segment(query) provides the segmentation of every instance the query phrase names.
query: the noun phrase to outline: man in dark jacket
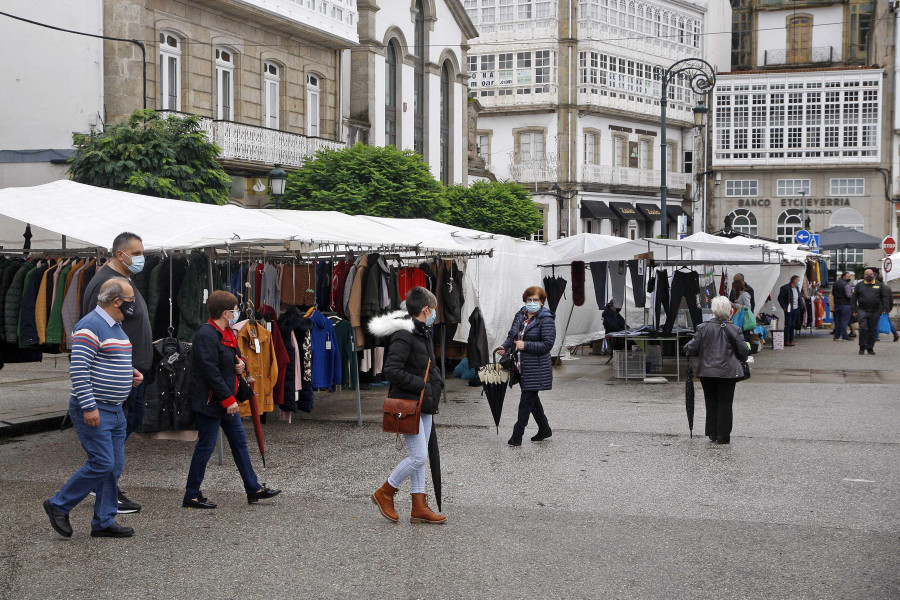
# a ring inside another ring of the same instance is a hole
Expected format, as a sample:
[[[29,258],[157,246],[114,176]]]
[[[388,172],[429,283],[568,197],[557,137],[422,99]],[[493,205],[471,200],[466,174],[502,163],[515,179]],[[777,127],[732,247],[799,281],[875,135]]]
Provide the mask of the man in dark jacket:
[[[876,280],[875,272],[871,269],[866,269],[864,273],[864,281],[857,283],[851,298],[852,306],[852,314],[858,316],[859,322],[859,354],[862,355],[867,352],[871,355],[875,355],[874,346],[876,339],[878,323],[881,314],[889,314],[891,305],[891,294],[888,286]]]
[[[82,315],[87,314],[96,307],[99,290],[106,281],[118,277],[130,278],[143,270],[145,260],[142,239],[134,233],[123,232],[114,239],[112,247],[113,256],[102,268],[98,269],[86,286],[82,299]],[[153,356],[152,335],[147,304],[135,285],[134,290],[135,301],[122,326],[132,345],[133,351],[133,365],[145,378],[151,369]],[[140,428],[143,420],[143,403],[146,386],[143,382],[131,391],[123,406],[126,417],[126,437]],[[120,489],[118,493],[119,513],[134,513],[141,511],[141,505],[129,500]]]
[[[778,296],[778,302],[784,313],[785,321],[784,326],[785,346],[794,346],[793,339],[794,341],[795,326],[801,315],[799,282],[800,276],[792,276],[789,283],[781,286]]]
[[[743,290],[749,292],[751,303],[751,311],[755,311],[755,293],[752,287],[748,284],[746,282],[742,273],[735,273],[733,280],[735,282],[740,281],[743,286]],[[729,293],[729,299],[732,303],[736,303],[736,297],[733,286]]]
[[[832,288],[832,308],[834,315],[834,334],[833,338],[836,342],[839,338],[850,342],[849,331],[849,324],[851,313],[851,304],[852,288],[850,284],[851,276],[851,272],[844,272],[841,278],[837,279]]]

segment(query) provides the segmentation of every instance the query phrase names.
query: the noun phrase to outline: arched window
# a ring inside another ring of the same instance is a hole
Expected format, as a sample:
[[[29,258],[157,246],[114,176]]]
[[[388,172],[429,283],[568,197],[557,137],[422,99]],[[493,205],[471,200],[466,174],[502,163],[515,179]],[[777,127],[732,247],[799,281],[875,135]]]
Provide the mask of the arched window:
[[[415,54],[414,71],[414,150],[424,157],[425,141],[424,127],[425,119],[425,95],[424,74],[425,52],[425,26],[424,9],[421,0],[417,0],[414,33],[414,50]]]
[[[234,107],[233,105],[235,56],[232,50],[225,48],[215,48],[216,83],[216,118],[219,120],[234,120]]]
[[[313,137],[320,137],[320,97],[322,80],[316,75],[311,74],[307,76],[307,135]]]
[[[395,40],[391,40],[388,44],[386,51],[385,70],[385,146],[397,146],[398,138],[397,113],[399,80],[399,72],[398,63],[400,54]]]
[[[734,209],[725,219],[726,227],[730,227],[734,231],[754,236],[758,236],[758,223],[756,215],[751,211],[745,208]]]
[[[267,61],[263,63],[264,69],[264,91],[265,113],[265,126],[272,129],[279,129],[280,103],[280,81],[281,69],[277,64]]]
[[[792,208],[786,210],[779,215],[777,223],[777,241],[780,243],[796,243],[795,238],[795,234],[802,229],[801,217],[802,209]]]
[[[159,85],[160,105],[161,109],[178,111],[181,107],[180,88],[180,62],[182,51],[181,40],[172,33],[162,32],[159,35]]]
[[[445,60],[441,69],[440,98],[440,141],[441,161],[440,166],[441,180],[444,185],[452,185],[453,171],[451,147],[451,126],[453,102],[452,95],[452,67],[449,60]]]
[[[859,231],[864,231],[865,227],[865,221],[861,212],[853,208],[845,207],[837,210],[831,215],[829,226],[840,226],[849,227]],[[859,265],[864,264],[864,250],[852,249],[832,251],[837,255],[837,261],[839,265]],[[846,267],[838,267],[842,269]]]

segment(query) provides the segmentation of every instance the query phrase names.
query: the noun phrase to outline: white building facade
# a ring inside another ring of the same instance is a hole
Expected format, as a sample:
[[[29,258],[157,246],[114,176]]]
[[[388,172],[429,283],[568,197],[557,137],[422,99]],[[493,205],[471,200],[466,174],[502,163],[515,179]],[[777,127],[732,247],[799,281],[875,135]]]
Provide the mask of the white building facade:
[[[582,232],[600,233],[634,238],[659,235],[661,226],[659,193],[661,161],[666,161],[667,169],[669,230],[674,235],[679,215],[690,221],[690,201],[699,190],[693,184],[697,164],[693,110],[697,100],[686,79],[675,79],[669,91],[667,140],[661,140],[660,115],[661,81],[659,71],[684,58],[707,56],[704,32],[707,15],[706,5],[680,1],[570,0],[466,0],[466,7],[481,34],[469,52],[470,93],[484,106],[477,123],[479,152],[498,179],[512,179],[528,187],[545,214],[545,226],[538,239],[549,240]]]

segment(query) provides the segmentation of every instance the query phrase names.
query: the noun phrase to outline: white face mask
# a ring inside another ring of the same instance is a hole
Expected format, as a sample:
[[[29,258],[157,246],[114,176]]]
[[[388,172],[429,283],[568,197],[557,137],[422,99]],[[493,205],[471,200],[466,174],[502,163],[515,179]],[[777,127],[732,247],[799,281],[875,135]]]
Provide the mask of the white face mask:
[[[541,305],[539,302],[527,302],[525,305],[525,309],[531,314],[535,314],[540,311]]]

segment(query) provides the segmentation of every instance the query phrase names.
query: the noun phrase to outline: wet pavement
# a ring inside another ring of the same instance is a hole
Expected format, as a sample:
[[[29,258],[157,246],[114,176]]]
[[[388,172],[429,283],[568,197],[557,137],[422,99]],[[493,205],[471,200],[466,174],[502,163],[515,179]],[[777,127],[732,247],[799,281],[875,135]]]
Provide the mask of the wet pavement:
[[[216,511],[192,511],[179,507],[193,444],[189,442],[132,437],[121,487],[145,508],[141,514],[119,517],[138,532],[129,540],[90,539],[91,498],[71,513],[76,535],[67,541],[52,531],[40,506],[84,460],[73,430],[34,434],[0,442],[0,598],[376,598],[835,598],[900,598],[900,382],[896,379],[900,344],[879,343],[876,356],[857,356],[855,345],[821,336],[801,338],[795,348],[758,353],[751,381],[738,384],[732,445],[718,447],[699,435],[690,440],[684,410],[684,383],[649,385],[616,381],[605,357],[579,356],[555,371],[554,391],[541,394],[555,433],[549,442],[531,443],[532,423],[521,448],[507,447],[518,395],[509,393],[498,435],[480,391],[453,380],[437,421],[443,467],[443,510],[450,521],[444,526],[410,525],[408,486],[397,496],[400,524],[384,521],[368,498],[402,456],[379,427],[382,389],[363,394],[364,426],[357,428],[355,398],[351,393],[317,394],[315,413],[289,424],[273,419],[265,426],[268,468],[262,469],[251,435],[251,452],[261,480],[284,490],[275,500],[248,507],[230,455],[222,467],[211,461],[203,491],[220,506]],[[64,406],[67,387],[58,370],[10,365],[0,373],[0,422],[15,411]],[[702,433],[705,414],[699,383],[695,433]]]

